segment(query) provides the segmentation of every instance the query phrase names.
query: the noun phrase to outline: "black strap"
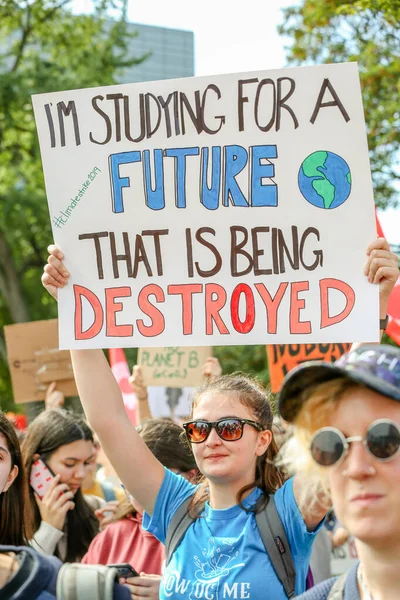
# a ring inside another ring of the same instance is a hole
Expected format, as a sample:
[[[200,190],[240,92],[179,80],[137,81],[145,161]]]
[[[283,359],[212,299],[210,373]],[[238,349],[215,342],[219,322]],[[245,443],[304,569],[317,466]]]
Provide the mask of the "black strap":
[[[296,573],[290,548],[285,531],[274,501],[274,496],[270,495],[267,507],[262,511],[255,515],[257,525],[259,532],[267,553],[270,559],[276,574],[283,586],[286,594],[289,599],[295,597],[295,581]]]
[[[256,513],[256,524],[265,548],[275,572],[279,580],[283,586],[286,594],[289,599],[295,597],[295,582],[296,574],[290,547],[283,525],[276,507],[273,495],[271,495],[267,506],[261,513]],[[189,496],[180,506],[171,519],[167,532],[165,545],[166,551],[166,564],[168,564],[174,552],[181,542],[187,530],[194,520],[188,513],[188,508],[193,496]]]
[[[193,496],[191,496],[182,503],[174,514],[171,520],[167,531],[165,544],[166,556],[166,564],[167,566],[173,554],[183,538],[187,530],[194,520],[188,513],[188,508]]]

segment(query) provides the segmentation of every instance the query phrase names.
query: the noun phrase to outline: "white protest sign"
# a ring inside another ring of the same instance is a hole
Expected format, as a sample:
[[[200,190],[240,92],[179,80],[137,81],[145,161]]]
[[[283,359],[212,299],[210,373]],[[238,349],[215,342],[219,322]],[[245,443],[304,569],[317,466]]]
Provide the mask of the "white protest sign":
[[[167,417],[176,420],[189,420],[191,412],[191,398],[194,388],[190,387],[174,388],[176,387],[148,386],[148,400],[150,407],[150,411],[153,417]]]
[[[357,65],[350,63],[125,85],[42,94],[33,97],[54,239],[63,251],[71,278],[59,297],[60,348],[194,346],[325,342],[378,341],[378,287],[368,283],[363,273],[366,246],[376,237],[370,169]]]

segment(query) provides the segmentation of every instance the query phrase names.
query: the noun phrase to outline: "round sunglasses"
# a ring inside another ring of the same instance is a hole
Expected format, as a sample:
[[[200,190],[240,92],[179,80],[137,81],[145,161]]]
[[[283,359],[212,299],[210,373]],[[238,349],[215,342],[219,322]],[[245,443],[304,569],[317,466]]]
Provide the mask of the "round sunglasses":
[[[365,436],[355,436],[346,438],[340,430],[332,427],[325,427],[317,431],[314,435],[312,439],[310,448],[311,454],[315,462],[322,466],[332,466],[341,462],[349,450],[349,444],[353,442],[362,442],[367,450],[373,457],[379,461],[387,461],[391,460],[398,454],[400,447],[400,427],[394,422],[388,419],[380,419],[371,423]]]
[[[200,420],[195,420],[183,423],[187,438],[190,443],[203,443],[208,437],[213,427],[220,438],[225,441],[231,442],[236,441],[242,438],[245,423],[260,431],[264,429],[260,424],[252,420],[237,418],[224,418],[215,422],[211,422]]]

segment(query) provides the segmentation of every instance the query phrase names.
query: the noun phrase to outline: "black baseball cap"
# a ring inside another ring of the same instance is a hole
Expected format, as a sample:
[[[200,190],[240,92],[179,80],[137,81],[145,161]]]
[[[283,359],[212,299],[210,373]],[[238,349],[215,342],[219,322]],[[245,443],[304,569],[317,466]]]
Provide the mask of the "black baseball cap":
[[[400,348],[390,345],[364,344],[343,355],[334,363],[315,361],[308,361],[294,368],[286,375],[278,396],[278,409],[282,418],[289,422],[294,421],[301,407],[304,397],[300,395],[305,389],[314,387],[319,384],[341,377],[345,377],[355,381],[389,398],[400,401]]]

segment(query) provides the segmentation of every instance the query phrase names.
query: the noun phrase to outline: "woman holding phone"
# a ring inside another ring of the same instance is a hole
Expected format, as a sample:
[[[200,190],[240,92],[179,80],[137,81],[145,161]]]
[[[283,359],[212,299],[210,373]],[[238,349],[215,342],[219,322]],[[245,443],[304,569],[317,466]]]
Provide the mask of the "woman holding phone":
[[[99,522],[93,511],[83,496],[81,487],[94,452],[92,431],[84,420],[79,416],[61,409],[54,409],[42,412],[29,426],[22,447],[22,453],[26,469],[30,476],[30,502],[33,512],[34,534],[30,544],[41,553],[58,556],[62,561],[71,562],[80,561],[99,529]],[[42,484],[36,485],[36,479],[41,480]]]
[[[343,356],[335,363],[307,363],[295,369],[287,376],[280,393],[279,408],[282,417],[295,425],[294,447],[290,453],[295,467],[300,463],[310,478],[330,492],[337,517],[350,534],[354,537],[360,562],[341,578],[325,581],[298,598],[304,600],[325,600],[329,598],[350,598],[354,600],[395,600],[399,599],[400,579],[399,563],[400,551],[400,505],[399,501],[400,483],[400,349],[392,346],[364,345]]]
[[[22,459],[20,445],[15,430],[4,414],[0,411],[0,545],[14,545],[19,546],[26,545],[31,536],[30,515],[30,506],[24,465]]]
[[[176,549],[166,569],[160,589],[160,599],[191,597],[203,598],[238,594],[250,598],[272,597],[276,600],[283,600],[286,595],[263,545],[255,520],[255,513],[263,510],[271,493],[275,493],[275,503],[289,542],[296,572],[296,595],[304,591],[312,542],[327,508],[323,496],[311,506],[306,490],[307,481],[296,476],[282,484],[282,477],[274,463],[277,450],[272,434],[273,413],[265,393],[256,383],[244,377],[225,376],[211,381],[197,393],[194,399],[191,419],[185,426],[187,439],[191,445],[198,468],[204,476],[204,483],[197,487],[162,466],[152,454],[127,418],[120,391],[102,351],[98,350],[71,351],[76,382],[87,417],[97,434],[107,455],[128,490],[145,510],[143,525],[164,543],[171,519],[184,501],[193,496],[190,512],[196,517]],[[383,239],[372,244],[368,252],[374,252],[366,270],[366,275],[382,285],[381,310],[385,310],[389,294],[395,282],[393,256]],[[68,283],[68,274],[62,262],[63,254],[58,248],[52,246],[42,282],[55,298],[58,288]]]

